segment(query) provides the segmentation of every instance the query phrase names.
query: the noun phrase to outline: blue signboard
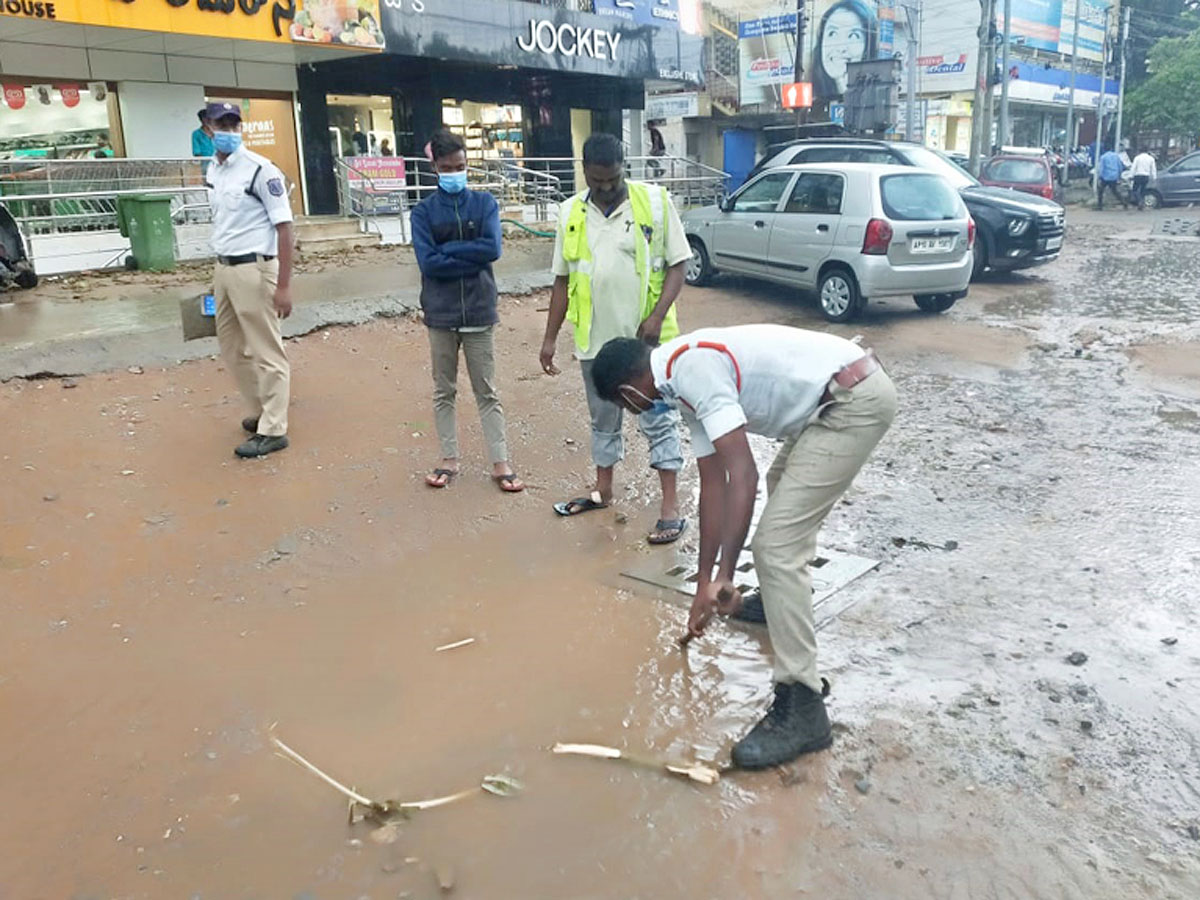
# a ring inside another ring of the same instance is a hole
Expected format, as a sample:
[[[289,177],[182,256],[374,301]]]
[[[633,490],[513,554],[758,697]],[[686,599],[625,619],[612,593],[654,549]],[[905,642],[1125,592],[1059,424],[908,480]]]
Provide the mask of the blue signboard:
[[[829,104],[829,121],[833,124],[845,127],[845,104],[835,102]]]
[[[678,27],[680,18],[678,0],[594,0],[594,11],[597,15],[617,17],[639,25],[651,25],[663,27]]]
[[[742,20],[739,24],[739,38],[743,40],[750,38],[763,37],[776,34],[782,34],[795,35],[797,28],[797,17],[795,13],[748,20]]]
[[[1063,0],[1011,0],[1012,18],[1012,33],[1015,39],[1019,39],[1024,47],[1050,51],[1059,52],[1060,36],[1063,8]],[[997,13],[997,21],[1002,27],[1003,21],[1002,5]]]

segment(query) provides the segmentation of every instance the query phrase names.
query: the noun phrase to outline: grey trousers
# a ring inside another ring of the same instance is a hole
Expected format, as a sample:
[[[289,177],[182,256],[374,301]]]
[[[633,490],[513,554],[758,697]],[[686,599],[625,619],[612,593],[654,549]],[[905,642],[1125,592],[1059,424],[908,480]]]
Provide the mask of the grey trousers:
[[[460,332],[446,329],[428,328],[434,385],[433,401],[436,427],[443,458],[452,459],[459,457],[456,420],[457,375],[460,348],[465,359],[468,373],[478,408],[490,462],[497,463],[508,460],[505,417],[495,385],[494,328],[478,332]]]

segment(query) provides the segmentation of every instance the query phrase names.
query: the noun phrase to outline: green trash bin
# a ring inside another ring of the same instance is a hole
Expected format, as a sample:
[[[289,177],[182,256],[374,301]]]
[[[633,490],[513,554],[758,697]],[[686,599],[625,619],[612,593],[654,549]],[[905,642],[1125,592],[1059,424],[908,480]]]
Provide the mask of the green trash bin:
[[[131,240],[131,268],[152,271],[173,271],[176,263],[175,256],[173,226],[171,214],[171,197],[167,195],[137,195],[118,197],[117,216],[121,234]]]

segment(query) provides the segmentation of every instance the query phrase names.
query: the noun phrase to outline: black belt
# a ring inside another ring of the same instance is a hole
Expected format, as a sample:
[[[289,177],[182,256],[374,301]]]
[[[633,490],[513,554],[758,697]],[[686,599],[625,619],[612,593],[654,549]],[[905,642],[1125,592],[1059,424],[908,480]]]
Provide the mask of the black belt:
[[[218,261],[223,265],[230,266],[234,266],[256,262],[260,259],[264,261],[269,261],[275,258],[273,255],[266,255],[254,253],[250,253],[234,256],[217,256]]]

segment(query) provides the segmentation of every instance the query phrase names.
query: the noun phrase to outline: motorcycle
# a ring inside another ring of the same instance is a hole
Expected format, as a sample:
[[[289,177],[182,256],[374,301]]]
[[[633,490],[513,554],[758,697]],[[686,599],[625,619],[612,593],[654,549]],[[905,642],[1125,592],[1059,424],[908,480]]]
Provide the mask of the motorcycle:
[[[27,254],[25,244],[17,223],[5,207],[0,204],[0,288],[8,289],[14,285],[23,289],[34,288],[38,282],[38,277]]]

